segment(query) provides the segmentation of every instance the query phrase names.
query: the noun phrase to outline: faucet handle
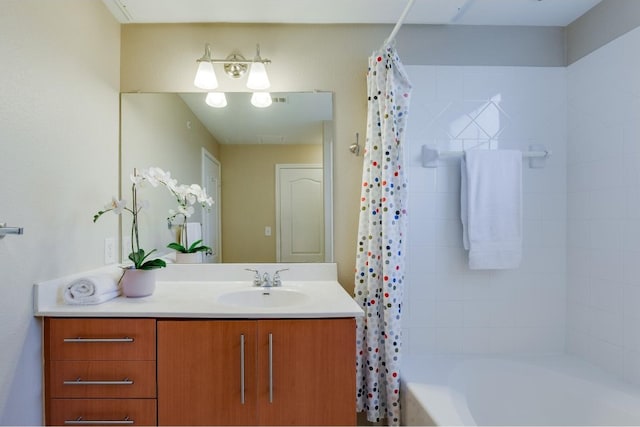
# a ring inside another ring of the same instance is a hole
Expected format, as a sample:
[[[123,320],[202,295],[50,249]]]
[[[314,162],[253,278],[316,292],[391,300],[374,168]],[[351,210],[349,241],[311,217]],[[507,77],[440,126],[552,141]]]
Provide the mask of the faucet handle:
[[[254,286],[261,286],[262,283],[259,271],[255,269],[245,268],[246,271],[249,271],[254,273],[254,278],[253,280]]]
[[[289,270],[289,268],[283,268],[285,269],[276,270],[273,276],[273,286],[281,286],[281,283],[280,274],[278,273]]]

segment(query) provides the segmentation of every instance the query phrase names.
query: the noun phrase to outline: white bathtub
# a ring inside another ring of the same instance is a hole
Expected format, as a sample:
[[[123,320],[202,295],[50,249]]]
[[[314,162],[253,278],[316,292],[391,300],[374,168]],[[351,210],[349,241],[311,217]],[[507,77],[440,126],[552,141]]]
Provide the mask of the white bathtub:
[[[402,424],[407,425],[567,425],[577,426],[598,425],[606,426],[623,425],[640,425],[640,388],[618,381],[581,360],[568,356],[546,356],[535,358],[501,358],[439,357],[404,363],[402,387]]]

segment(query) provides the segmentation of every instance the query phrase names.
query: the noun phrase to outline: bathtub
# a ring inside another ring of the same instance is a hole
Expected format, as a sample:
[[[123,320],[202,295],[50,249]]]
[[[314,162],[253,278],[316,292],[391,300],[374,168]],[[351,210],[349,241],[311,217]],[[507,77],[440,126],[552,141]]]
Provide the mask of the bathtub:
[[[402,425],[564,425],[581,426],[594,425],[610,426],[619,425],[640,425],[640,388],[617,380],[585,362],[569,356],[546,356],[533,358],[437,357],[403,362],[402,404]]]

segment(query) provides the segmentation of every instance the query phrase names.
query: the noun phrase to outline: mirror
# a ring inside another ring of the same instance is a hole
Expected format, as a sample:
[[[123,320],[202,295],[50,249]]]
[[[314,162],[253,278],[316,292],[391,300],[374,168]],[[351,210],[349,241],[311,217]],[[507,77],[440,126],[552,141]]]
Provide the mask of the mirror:
[[[133,170],[156,166],[166,171],[181,184],[202,184],[217,203],[209,210],[198,209],[189,219],[189,241],[200,233],[205,243],[212,248],[212,254],[205,257],[205,262],[332,262],[333,256],[331,184],[332,170],[333,121],[332,94],[328,92],[302,92],[272,93],[273,104],[266,108],[257,108],[250,104],[251,93],[226,93],[227,104],[226,108],[212,108],[205,103],[205,93],[121,93],[121,133],[120,140],[121,198],[131,200],[130,177]],[[140,189],[138,197],[148,202],[149,208],[143,210],[139,221],[141,245],[146,250],[157,249],[159,253],[170,253],[166,245],[175,240],[180,226],[167,224],[168,209],[176,209],[177,203],[166,189],[159,187]],[[123,259],[129,251],[129,218],[123,216]]]

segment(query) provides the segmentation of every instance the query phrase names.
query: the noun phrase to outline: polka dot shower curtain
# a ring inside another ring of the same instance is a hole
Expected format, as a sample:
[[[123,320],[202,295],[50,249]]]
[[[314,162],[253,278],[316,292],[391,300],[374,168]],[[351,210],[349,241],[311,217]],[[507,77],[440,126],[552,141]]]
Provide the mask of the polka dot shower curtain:
[[[384,418],[389,425],[399,425],[400,419],[399,388],[400,382],[401,311],[404,270],[404,241],[406,217],[406,179],[403,161],[403,139],[410,98],[411,85],[393,46],[387,45],[370,57],[367,77],[368,101],[367,132],[364,157],[355,277],[355,298],[366,314],[357,321],[357,412],[365,411],[370,422],[377,422]]]

